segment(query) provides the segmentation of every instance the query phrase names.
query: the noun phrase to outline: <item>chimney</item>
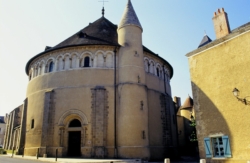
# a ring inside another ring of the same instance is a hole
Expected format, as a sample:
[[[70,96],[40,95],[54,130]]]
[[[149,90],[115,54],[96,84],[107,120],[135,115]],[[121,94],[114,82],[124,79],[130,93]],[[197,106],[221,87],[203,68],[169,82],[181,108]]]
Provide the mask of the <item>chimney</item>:
[[[173,100],[175,104],[175,108],[178,112],[178,110],[181,105],[181,98],[179,97],[174,96],[174,99]]]
[[[225,36],[230,33],[230,27],[229,25],[227,13],[224,10],[224,8],[220,9],[218,9],[218,12],[214,12],[214,15],[212,19],[214,24],[215,33],[216,35],[216,39],[218,39],[224,36]]]

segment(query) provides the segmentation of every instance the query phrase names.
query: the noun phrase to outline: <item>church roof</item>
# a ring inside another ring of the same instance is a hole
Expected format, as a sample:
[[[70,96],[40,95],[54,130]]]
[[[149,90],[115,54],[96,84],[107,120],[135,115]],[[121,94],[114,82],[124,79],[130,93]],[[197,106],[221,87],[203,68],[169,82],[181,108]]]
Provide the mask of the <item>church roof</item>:
[[[202,40],[198,47],[198,48],[203,46],[213,41],[206,35],[205,35]]]
[[[142,27],[136,14],[132,5],[131,1],[129,0],[128,1],[128,2],[123,14],[121,21],[118,28],[119,29],[125,26],[129,25],[133,25],[137,26],[142,29]]]
[[[97,20],[81,30],[60,43],[53,47],[47,46],[46,46],[44,51],[31,58],[26,65],[25,70],[27,75],[28,75],[29,67],[30,63],[36,58],[48,52],[68,47],[81,46],[96,45],[100,45],[115,46],[120,47],[118,40],[117,25],[114,24],[107,19],[103,16]],[[123,18],[127,17],[128,18],[121,21],[123,25],[128,25],[128,23],[132,23],[134,25],[141,27],[140,23],[134,11],[132,4],[131,4],[130,0],[129,0],[127,6],[128,10],[125,10],[125,17],[123,17]],[[172,67],[167,61],[144,46],[143,47],[144,51],[156,56],[163,60],[170,69],[171,72],[170,77],[171,79],[173,75],[173,69]]]
[[[117,25],[115,25],[103,16],[104,17],[102,17],[94,22],[89,24],[89,25],[78,32],[72,36],[55,46],[52,48],[58,48],[67,46],[78,45],[118,45],[117,37],[118,39],[117,32]]]

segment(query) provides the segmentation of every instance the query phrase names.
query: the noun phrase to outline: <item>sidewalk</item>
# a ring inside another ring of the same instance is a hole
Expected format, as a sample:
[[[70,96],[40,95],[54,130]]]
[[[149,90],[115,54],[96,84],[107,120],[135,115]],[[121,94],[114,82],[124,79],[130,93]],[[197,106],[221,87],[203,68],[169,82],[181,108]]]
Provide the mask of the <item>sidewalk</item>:
[[[139,159],[97,159],[79,158],[57,158],[57,161],[55,161],[55,158],[47,157],[48,158],[39,157],[38,160],[41,161],[53,162],[62,163],[116,163],[141,163],[143,162]],[[15,155],[12,157],[22,159],[37,160],[37,157],[35,156],[26,156],[22,157],[22,155]],[[8,155],[0,155],[6,157],[11,157],[12,155],[10,154],[6,154]]]

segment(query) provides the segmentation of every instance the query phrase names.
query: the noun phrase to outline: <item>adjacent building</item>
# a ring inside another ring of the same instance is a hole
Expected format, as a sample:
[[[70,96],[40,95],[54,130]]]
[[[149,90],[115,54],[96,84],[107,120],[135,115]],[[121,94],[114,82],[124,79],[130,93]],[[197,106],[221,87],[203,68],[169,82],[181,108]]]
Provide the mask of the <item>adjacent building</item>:
[[[25,120],[25,115],[23,115],[24,111],[24,105],[20,105],[8,114],[6,114],[5,119],[6,125],[6,129],[4,139],[3,148],[7,150],[14,150],[18,153],[22,153],[24,148],[25,134],[25,124],[24,126]]]
[[[5,129],[6,127],[5,120],[4,116],[0,116],[0,147],[4,146],[3,145],[4,139]]]
[[[194,108],[196,113],[196,125],[198,140],[200,157],[203,158],[212,163],[217,162],[239,162],[246,163],[250,158],[250,97],[250,89],[249,85],[250,77],[250,23],[247,23],[231,31],[230,28],[227,14],[223,9],[219,9],[214,15],[213,19],[216,36],[216,40],[212,41],[207,35],[203,38],[201,43],[197,49],[187,54],[190,68],[194,104]],[[241,94],[236,94],[239,89]],[[235,93],[235,97],[233,94],[233,89]]]
[[[198,149],[197,142],[195,126],[196,125],[195,120],[195,113],[193,105],[193,100],[189,95],[185,100],[183,104],[183,105],[180,106],[180,98],[178,97],[174,97],[174,100],[177,107],[177,114],[176,114],[178,129],[178,136],[179,154],[185,156],[192,156],[197,157],[197,147]]]

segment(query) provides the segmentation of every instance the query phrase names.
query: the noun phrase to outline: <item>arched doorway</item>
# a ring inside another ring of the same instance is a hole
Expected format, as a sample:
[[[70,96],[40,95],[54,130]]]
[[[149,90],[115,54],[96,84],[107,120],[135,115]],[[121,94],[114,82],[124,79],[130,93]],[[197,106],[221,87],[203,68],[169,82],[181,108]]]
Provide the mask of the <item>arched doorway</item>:
[[[68,156],[76,157],[77,156],[81,156],[81,131],[77,130],[73,130],[72,132],[72,130],[68,132]],[[81,127],[81,122],[79,120],[75,119],[74,119],[70,122],[68,127],[71,129],[77,128]]]

